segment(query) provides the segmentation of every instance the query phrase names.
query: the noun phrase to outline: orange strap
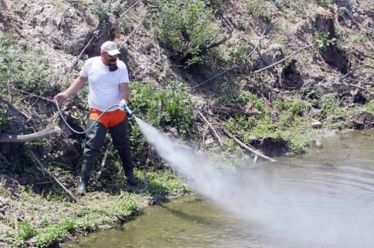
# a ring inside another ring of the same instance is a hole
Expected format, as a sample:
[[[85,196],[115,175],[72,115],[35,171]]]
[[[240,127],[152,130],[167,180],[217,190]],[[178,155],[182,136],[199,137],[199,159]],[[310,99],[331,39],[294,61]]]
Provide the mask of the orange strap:
[[[120,109],[104,113],[100,118],[99,121],[98,118],[103,112],[99,110],[93,108],[92,110],[91,108],[89,115],[89,119],[93,120],[97,120],[102,124],[107,128],[113,127],[117,125],[126,119],[126,112],[121,110]]]

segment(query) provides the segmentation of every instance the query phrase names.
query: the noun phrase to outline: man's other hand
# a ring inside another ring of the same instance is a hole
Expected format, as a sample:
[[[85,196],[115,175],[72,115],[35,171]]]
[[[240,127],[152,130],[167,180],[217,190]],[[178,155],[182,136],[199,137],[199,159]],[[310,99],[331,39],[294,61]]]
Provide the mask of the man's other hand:
[[[119,104],[119,108],[124,111],[126,111],[125,107],[127,106],[127,101],[124,99],[122,99]]]
[[[55,100],[60,104],[64,103],[68,98],[69,96],[66,92],[62,92],[58,94],[54,97],[54,101]]]

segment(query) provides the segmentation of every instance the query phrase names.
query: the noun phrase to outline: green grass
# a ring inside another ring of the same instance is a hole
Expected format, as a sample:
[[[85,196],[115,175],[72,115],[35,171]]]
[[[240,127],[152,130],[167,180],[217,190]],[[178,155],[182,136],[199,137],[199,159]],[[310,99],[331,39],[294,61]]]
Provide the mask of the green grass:
[[[18,204],[18,211],[27,221],[21,221],[17,223],[18,229],[13,228],[7,232],[7,242],[11,243],[13,246],[22,247],[26,244],[38,247],[47,247],[53,245],[55,242],[63,240],[78,232],[84,232],[88,230],[93,230],[101,226],[111,226],[119,220],[137,214],[140,210],[141,203],[149,199],[150,196],[170,196],[183,195],[190,192],[188,188],[175,173],[166,169],[162,171],[146,170],[135,170],[137,176],[146,182],[139,189],[131,191],[122,191],[118,194],[106,193],[101,191],[89,193],[84,198],[80,198],[78,203],[71,203],[59,197],[35,194],[31,187],[20,187],[19,192],[19,196],[16,200],[9,197],[9,204],[13,205]],[[3,223],[13,223],[13,216],[7,216]],[[3,197],[8,196],[7,191],[4,187],[0,187],[0,192],[4,192]]]
[[[225,124],[227,129],[235,134],[245,142],[253,138],[270,138],[283,139],[288,141],[290,151],[296,154],[305,153],[316,131],[311,128],[311,120],[305,115],[310,108],[310,104],[299,99],[291,99],[289,100],[277,100],[274,105],[278,114],[278,118],[273,117],[270,111],[264,111],[264,114],[259,116],[252,116],[238,115],[227,120]]]
[[[147,191],[152,195],[172,195],[179,194],[177,195],[184,194],[190,192],[187,186],[183,184],[179,177],[174,173],[170,171],[166,170],[162,172],[148,171],[143,171],[138,173],[139,177],[148,182]]]

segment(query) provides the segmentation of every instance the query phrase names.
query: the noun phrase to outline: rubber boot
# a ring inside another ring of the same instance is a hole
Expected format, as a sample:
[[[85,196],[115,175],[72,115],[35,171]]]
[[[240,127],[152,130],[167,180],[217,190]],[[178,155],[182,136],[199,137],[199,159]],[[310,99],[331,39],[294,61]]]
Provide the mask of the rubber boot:
[[[132,174],[128,175],[127,176],[127,183],[132,186],[138,186],[140,184],[140,180]]]
[[[77,194],[80,196],[82,196],[86,194],[87,183],[84,179],[83,181],[82,178],[80,178],[78,187],[77,188]]]

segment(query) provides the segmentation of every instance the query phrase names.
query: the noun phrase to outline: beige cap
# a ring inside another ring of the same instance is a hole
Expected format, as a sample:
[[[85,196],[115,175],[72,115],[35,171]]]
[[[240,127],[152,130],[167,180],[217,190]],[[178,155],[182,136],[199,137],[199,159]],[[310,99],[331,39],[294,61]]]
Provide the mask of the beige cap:
[[[115,42],[111,41],[107,41],[103,43],[101,47],[101,52],[105,52],[109,54],[110,56],[114,56],[120,54],[120,51],[119,51],[117,46]]]

